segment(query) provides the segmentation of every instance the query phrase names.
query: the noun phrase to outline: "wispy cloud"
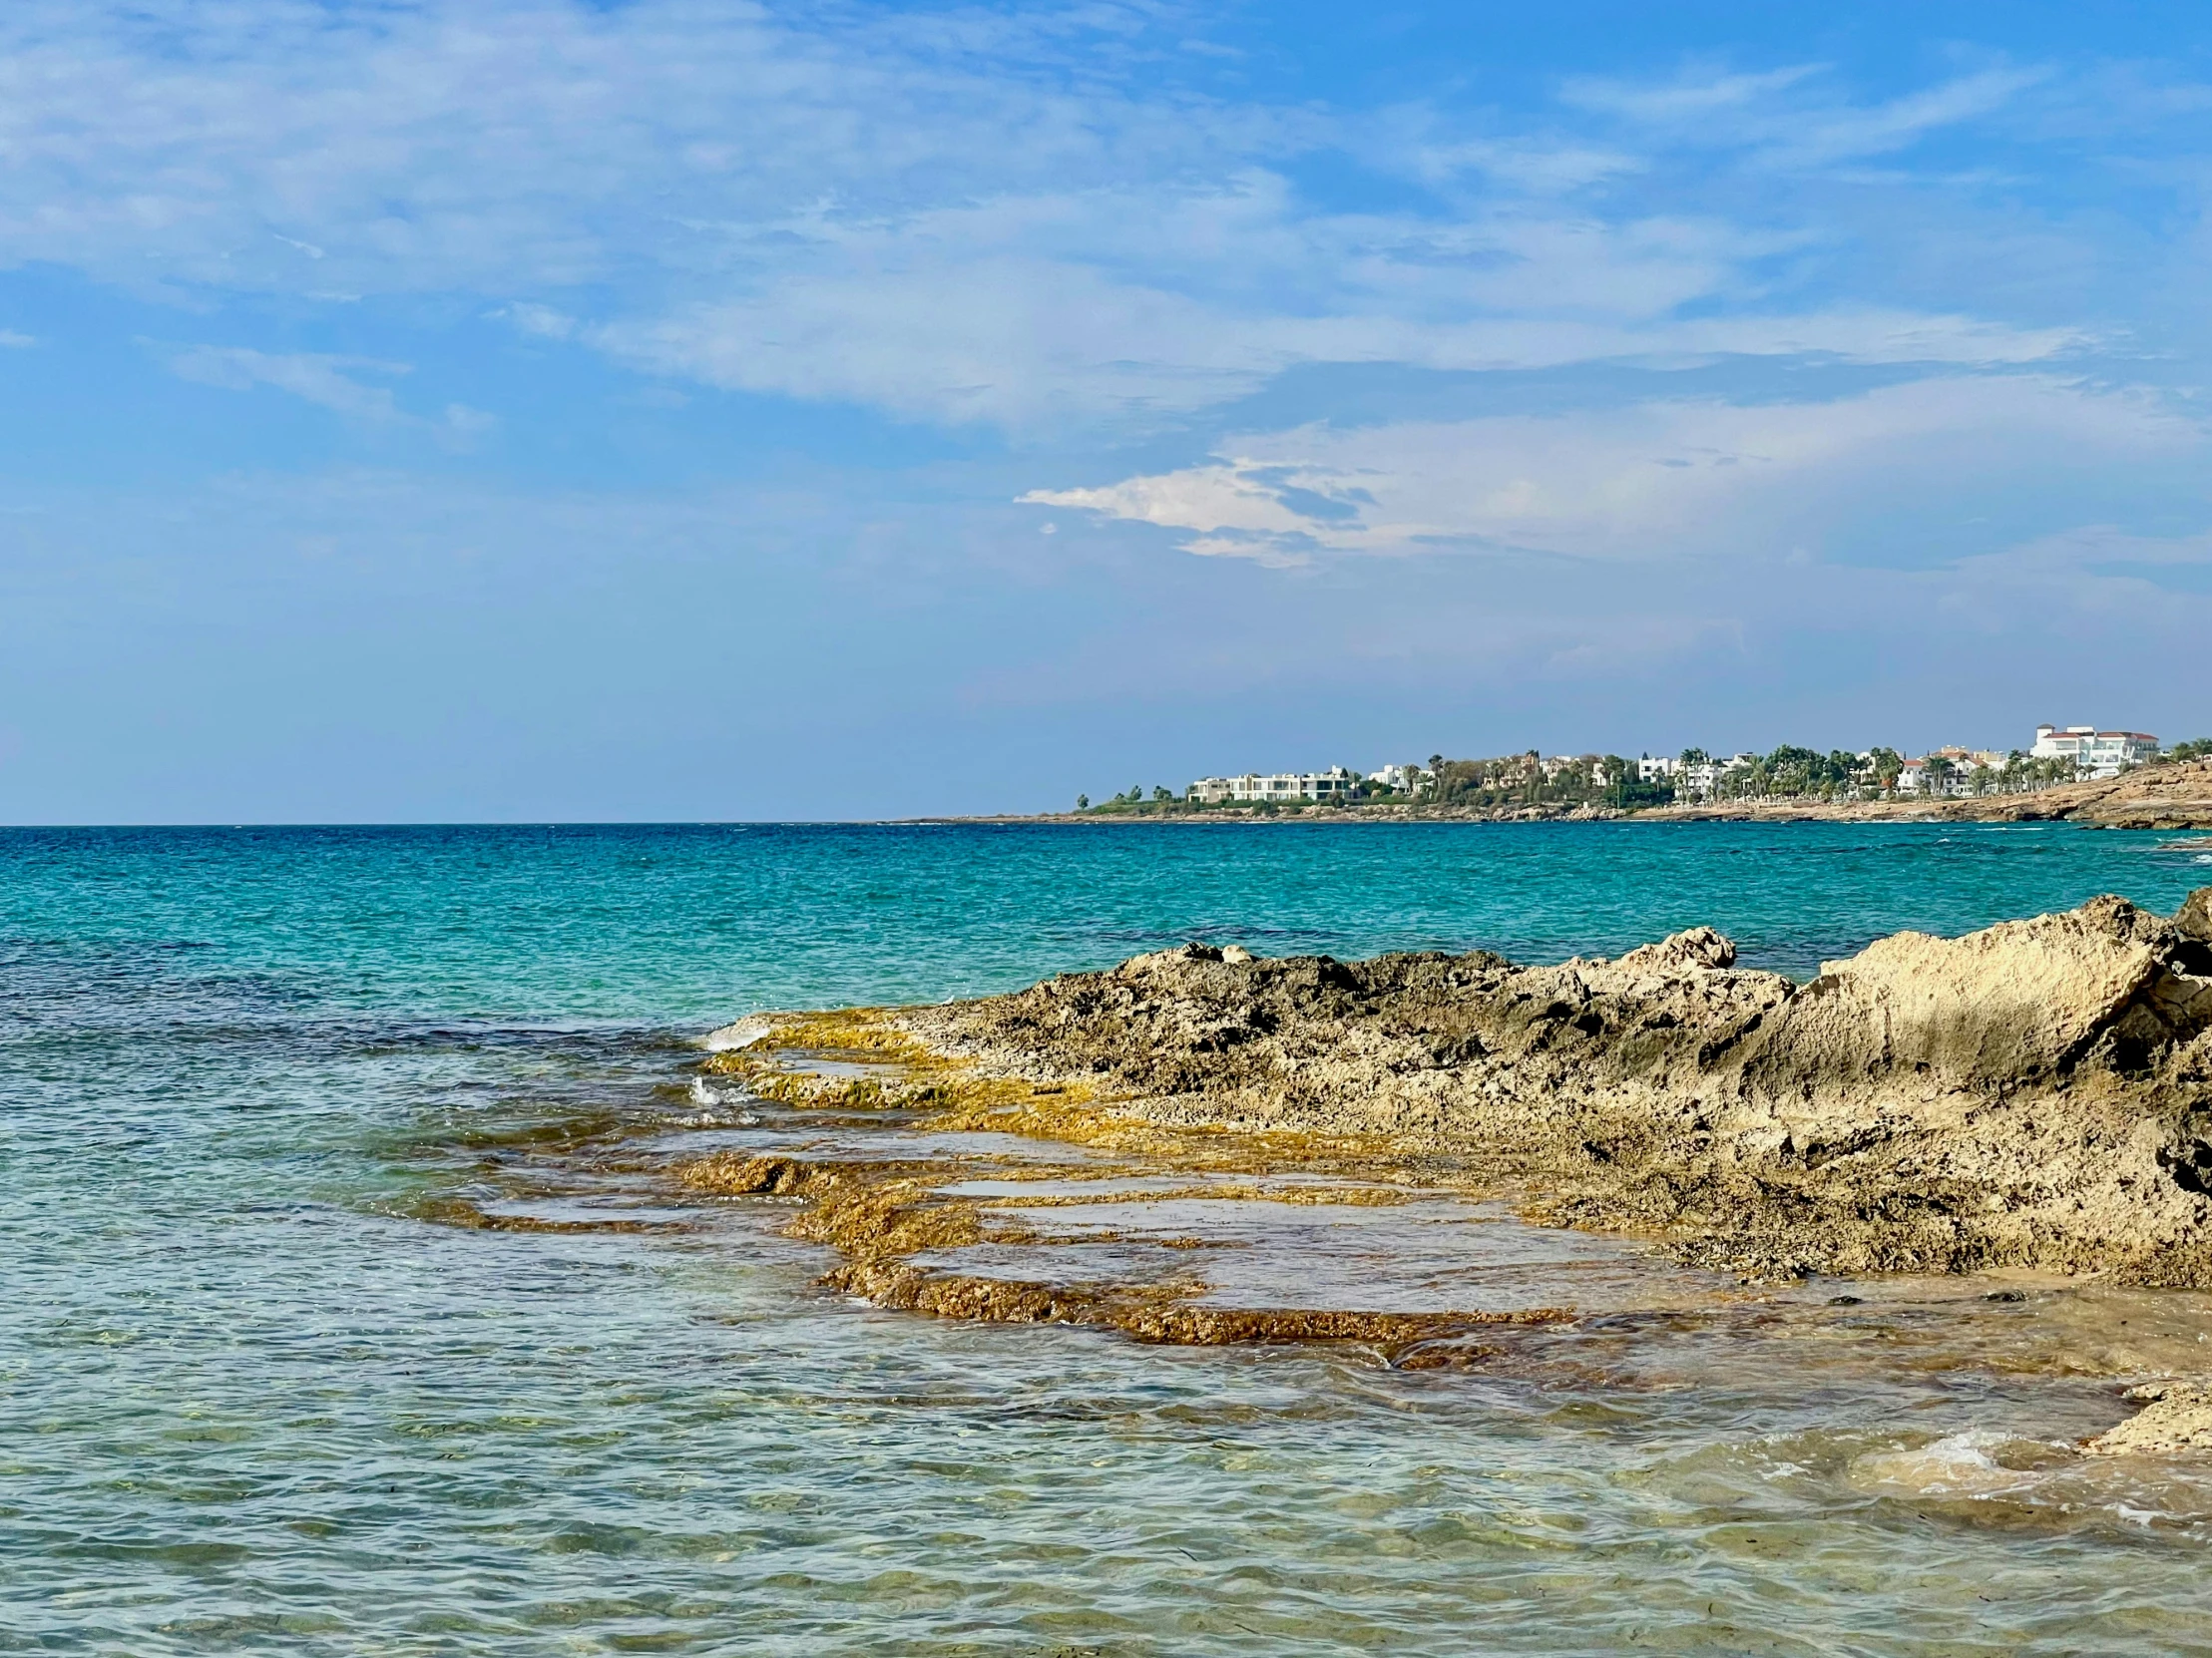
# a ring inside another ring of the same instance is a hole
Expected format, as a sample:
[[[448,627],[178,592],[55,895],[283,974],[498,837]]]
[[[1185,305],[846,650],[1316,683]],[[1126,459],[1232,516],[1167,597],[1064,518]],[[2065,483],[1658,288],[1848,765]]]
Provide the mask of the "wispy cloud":
[[[1671,126],[1706,123],[1734,112],[1755,109],[1824,72],[1821,65],[1793,65],[1763,72],[1691,71],[1667,81],[1637,81],[1579,76],[1569,78],[1562,87],[1562,100],[1570,105],[1618,115],[1646,125]]]
[[[489,314],[508,320],[524,334],[552,340],[568,340],[577,333],[578,323],[575,317],[548,305],[531,302],[517,302],[499,308]]]
[[[1325,554],[1400,554],[1420,550],[1511,551],[1589,559],[1661,562],[1821,549],[1877,478],[1890,510],[1958,520],[1961,502],[2005,486],[2050,495],[2117,462],[2201,458],[2208,447],[2206,430],[2152,398],[2092,390],[2044,376],[1927,378],[1827,402],[1748,406],[1715,401],[1661,401],[1548,417],[1515,416],[1341,430],[1320,426],[1248,438],[1206,464],[1091,488],[1032,490],[1022,502],[1169,528],[1189,553],[1294,562]]]
[[[1621,119],[1653,141],[1670,146],[1748,151],[1765,165],[1802,169],[1895,153],[1936,132],[1968,123],[2001,110],[2023,92],[2051,79],[2048,69],[1995,66],[1887,100],[1856,104],[1843,92],[1826,66],[1802,65],[1761,73],[1694,71],[1664,83],[1582,78],[1568,82],[1562,96],[1576,107]]]
[[[412,415],[401,408],[391,386],[375,382],[411,374],[413,365],[362,357],[311,353],[266,353],[250,348],[202,345],[175,352],[168,358],[172,371],[188,381],[239,392],[264,387],[287,393],[353,421],[425,431],[447,448],[469,449],[499,425],[496,415],[457,402],[448,404],[437,418]]]
[[[380,423],[402,418],[390,386],[365,382],[356,376],[370,374],[386,377],[410,373],[409,365],[355,357],[307,353],[270,354],[252,348],[202,346],[179,351],[169,358],[171,369],[181,377],[202,384],[242,392],[265,385],[350,418]]]
[[[1120,192],[1052,202],[1010,201],[911,215],[894,224],[818,228],[757,291],[591,330],[599,346],[649,369],[732,388],[875,404],[919,420],[995,423],[1038,436],[1088,422],[1176,418],[1248,395],[1286,368],[1314,364],[1396,363],[1443,371],[1541,368],[1601,361],[1679,364],[1722,356],[1821,357],[1864,363],[2019,364],[2082,348],[2093,337],[2077,327],[2019,327],[1955,313],[1848,305],[1805,309],[1744,305],[1748,264],[1787,248],[1790,238],[1689,218],[1599,219],[1504,210],[1444,223],[1356,215],[1296,216],[1281,179],[1246,175],[1235,190],[1168,203]],[[1129,248],[1154,240],[1161,252],[1137,261]]]
[[[898,17],[649,1],[611,8],[570,0],[426,0],[407,6],[25,0],[0,15],[0,56],[15,66],[0,108],[0,259],[57,262],[133,287],[369,296],[444,291],[480,295],[525,334],[578,341],[652,372],[772,395],[863,403],[913,420],[1037,431],[1185,419],[1304,364],[1387,362],[1448,370],[1804,353],[1854,360],[2015,363],[2078,347],[2092,330],[2038,314],[1983,314],[1970,295],[1833,270],[1835,233],[1778,205],[1705,192],[1670,171],[1679,152],[1733,149],[1768,170],[1842,166],[2002,110],[2043,72],[1993,67],[1884,100],[1856,99],[1830,67],[1706,68],[1661,81],[1570,79],[1557,106],[1535,114],[1240,104],[1159,81],[1160,64],[1192,57],[1185,16],[1115,6]],[[1328,153],[1419,183],[1433,199],[1355,213],[1300,188],[1301,160]],[[369,418],[387,400],[369,368],[285,370],[325,405]]]

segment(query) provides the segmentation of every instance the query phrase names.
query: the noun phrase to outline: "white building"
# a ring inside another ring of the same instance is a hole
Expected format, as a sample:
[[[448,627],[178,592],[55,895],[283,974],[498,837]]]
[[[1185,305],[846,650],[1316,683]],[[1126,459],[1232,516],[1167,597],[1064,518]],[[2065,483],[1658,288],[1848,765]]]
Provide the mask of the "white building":
[[[1394,764],[1385,766],[1368,774],[1368,781],[1398,793],[1412,793],[1418,790],[1425,775],[1418,767]]]
[[[1197,780],[1190,786],[1189,797],[1205,804],[1316,801],[1333,801],[1347,798],[1360,779],[1344,767],[1334,766],[1323,772],[1284,774],[1243,774],[1233,777],[1213,777]]]
[[[1757,762],[1760,756],[1744,751],[1724,759],[1685,764],[1679,760],[1660,762],[1639,762],[1639,773],[1641,764],[1665,764],[1672,768],[1666,774],[1674,779],[1677,797],[1708,802],[1716,796],[1721,782],[1729,773],[1745,769]]]
[[[1947,795],[1950,791],[1949,786],[1936,786],[1932,781],[1928,759],[1924,757],[1903,759],[1896,784],[1897,792],[1902,795]]]
[[[1644,783],[1662,781],[1679,776],[1685,769],[1681,760],[1675,757],[1662,756],[1658,757],[1645,756],[1636,761],[1638,781]]]
[[[2057,727],[2042,723],[2035,728],[2035,740],[2029,751],[2030,758],[2042,760],[2071,760],[2081,770],[2099,778],[2115,776],[2125,766],[2145,764],[2155,758],[2158,750],[2157,738],[2147,733],[2123,731],[2102,731],[2092,726]]]
[[[1977,769],[2000,770],[2010,757],[1989,750],[1970,750],[1960,746],[1949,746],[1929,751],[1927,755],[1902,761],[1897,787],[1899,794],[1916,794],[1934,798],[1958,796],[1972,792],[1972,777]]]

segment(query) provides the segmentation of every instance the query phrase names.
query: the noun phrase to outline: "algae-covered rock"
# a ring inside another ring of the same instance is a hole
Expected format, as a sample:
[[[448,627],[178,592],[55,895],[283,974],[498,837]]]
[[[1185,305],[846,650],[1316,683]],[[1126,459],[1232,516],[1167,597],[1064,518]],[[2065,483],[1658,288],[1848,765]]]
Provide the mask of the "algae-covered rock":
[[[1513,1188],[1551,1219],[1662,1230],[1695,1257],[1765,1275],[1813,1270],[1963,1270],[2007,1264],[2105,1272],[2149,1283],[2212,1283],[2212,888],[2167,921],[2116,898],[1948,940],[1910,932],[1880,941],[1806,985],[1736,967],[1732,943],[1703,927],[1608,960],[1526,968],[1489,953],[1263,960],[1196,945],[1135,958],[1108,972],[1065,975],[1014,995],[900,1014],[899,1025],[927,1047],[990,1074],[1084,1081],[1104,1108],[1166,1125],[1369,1136]]]

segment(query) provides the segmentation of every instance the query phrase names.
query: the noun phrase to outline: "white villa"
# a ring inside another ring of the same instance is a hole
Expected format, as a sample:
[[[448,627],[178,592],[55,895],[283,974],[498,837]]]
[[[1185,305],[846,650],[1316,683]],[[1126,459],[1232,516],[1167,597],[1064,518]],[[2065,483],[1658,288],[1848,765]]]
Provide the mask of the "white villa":
[[[1639,761],[1639,780],[1668,776],[1675,778],[1677,793],[1696,800],[1710,800],[1715,796],[1721,779],[1730,771],[1746,769],[1760,757],[1747,751],[1726,758],[1685,764],[1677,758],[1662,762],[1667,769],[1645,772],[1643,768],[1656,762]]]
[[[1314,801],[1332,801],[1347,798],[1361,779],[1343,766],[1334,766],[1323,772],[1272,774],[1245,773],[1234,777],[1212,777],[1196,780],[1190,786],[1188,797],[1203,804]]]
[[[2092,726],[2077,725],[2061,728],[2045,723],[2035,727],[2035,742],[2028,752],[2034,759],[2070,759],[2080,768],[2101,779],[2115,776],[2123,767],[2146,763],[2155,758],[2159,748],[2156,737],[2141,732],[2099,730]]]
[[[1418,765],[1387,765],[1363,776],[1339,765],[1323,771],[1207,777],[1191,783],[1186,796],[1198,804],[1346,802],[1367,786],[1415,797],[1434,787],[1436,781]],[[2158,758],[2158,739],[2144,732],[2040,724],[2027,755],[2038,761],[2071,761],[2077,774],[2105,778]],[[1925,798],[1968,793],[1977,772],[2006,773],[2013,755],[1949,744],[1903,761],[1894,787],[1899,794]],[[1744,752],[1687,763],[1679,757],[1646,755],[1632,763],[1639,783],[1671,782],[1677,799],[1710,802],[1721,793],[1729,776],[1758,764],[1760,755]],[[1520,776],[1536,771],[1549,782],[1567,771],[1586,770],[1598,781],[1599,755],[1559,755],[1528,762],[1515,755],[1510,770]],[[1858,753],[1854,786],[1869,789],[1876,781],[1874,750]],[[2017,768],[2005,776],[2003,787],[2019,787]],[[2048,786],[2048,774],[2028,786]]]
[[[1927,757],[1902,758],[1896,785],[1897,793],[1914,795],[1933,794],[1945,795],[1952,792],[1947,778],[1941,786],[1932,786]]]
[[[1929,751],[1924,757],[1903,759],[1896,786],[1899,793],[1938,796],[1951,796],[1967,792],[1972,774],[1981,767],[1992,772],[2001,771],[2009,761],[2008,755],[1992,750],[1971,750],[1959,745],[1947,745]],[[1932,767],[1931,761],[1946,761],[1948,769]]]

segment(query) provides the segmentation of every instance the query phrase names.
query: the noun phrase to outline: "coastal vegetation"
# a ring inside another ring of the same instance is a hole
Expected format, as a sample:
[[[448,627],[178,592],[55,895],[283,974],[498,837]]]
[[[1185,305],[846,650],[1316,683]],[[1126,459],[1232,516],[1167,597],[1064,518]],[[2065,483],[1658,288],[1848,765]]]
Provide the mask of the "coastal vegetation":
[[[1989,801],[2037,794],[2091,781],[2095,775],[2072,758],[2038,758],[2016,748],[2003,755],[1950,748],[1910,761],[1895,747],[1823,751],[1786,742],[1767,752],[1717,756],[1695,746],[1663,759],[1591,753],[1545,757],[1538,749],[1488,758],[1448,758],[1442,754],[1388,769],[1398,781],[1341,767],[1351,782],[1337,798],[1203,799],[1196,784],[1179,793],[1162,784],[1134,785],[1098,803],[1079,794],[1076,814],[1101,819],[1438,814],[1452,816],[1618,816],[1683,805],[1782,803],[1828,806],[1874,803]],[[2199,763],[2212,757],[2212,737],[2172,744],[2145,765],[2120,767],[2119,776]]]

